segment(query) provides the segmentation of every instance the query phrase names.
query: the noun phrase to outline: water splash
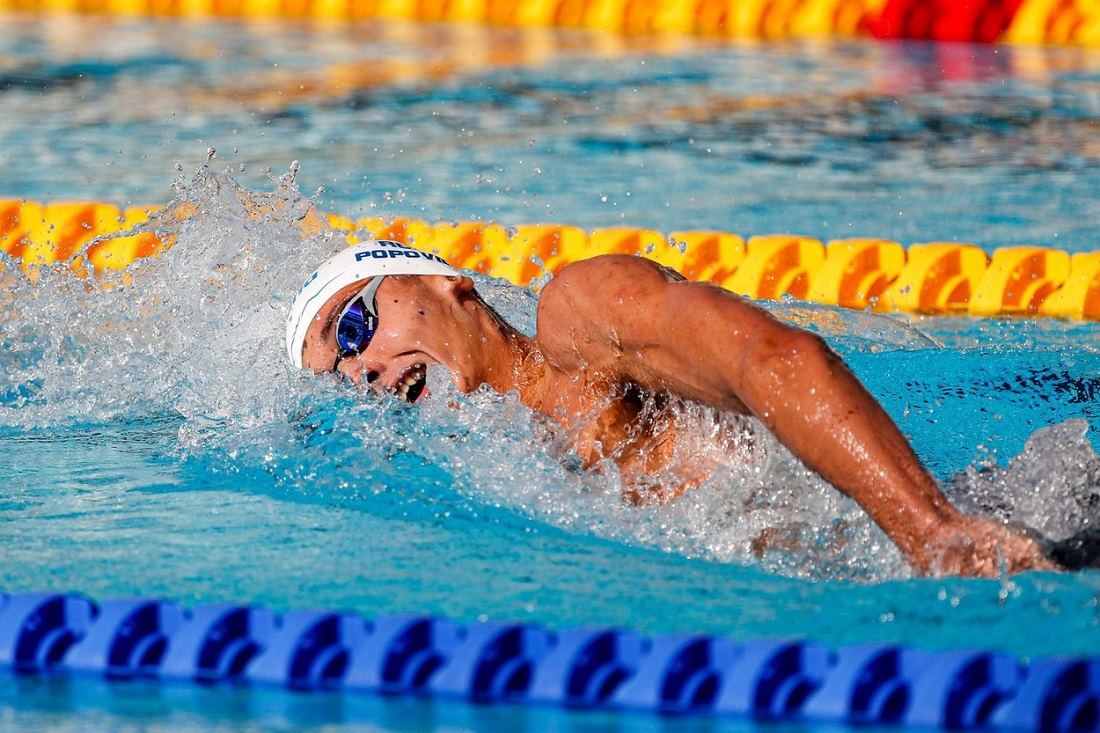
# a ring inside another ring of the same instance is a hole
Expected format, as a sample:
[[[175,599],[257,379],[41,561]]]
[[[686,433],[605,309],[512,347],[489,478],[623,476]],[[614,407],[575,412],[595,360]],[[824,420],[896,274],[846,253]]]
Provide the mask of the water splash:
[[[682,407],[676,417],[691,436],[679,449],[687,463],[717,449],[712,432],[750,430],[755,438],[745,460],[726,462],[705,485],[662,507],[636,508],[619,500],[624,486],[612,464],[588,473],[516,397],[483,390],[459,395],[442,368],[428,370],[433,397],[415,406],[289,367],[283,351],[284,320],[290,299],[316,264],[344,246],[343,233],[332,230],[294,183],[296,167],[275,179],[272,193],[250,191],[204,165],[188,180],[177,181],[174,199],[140,228],[175,243],[160,256],[145,259],[94,287],[65,267],[45,268],[33,284],[8,265],[2,272],[12,305],[0,318],[5,383],[0,390],[0,427],[55,430],[76,424],[131,423],[143,419],[177,424],[177,443],[165,449],[183,461],[199,461],[206,472],[239,474],[247,490],[273,493],[289,500],[334,502],[386,516],[490,521],[517,532],[557,530],[719,562],[754,563],[771,572],[801,577],[871,580],[909,576],[899,553],[857,506],[810,472],[764,431],[743,418],[723,417],[703,408]],[[1042,433],[1007,470],[978,466],[954,487],[961,503],[975,496],[968,508],[1026,522],[1055,538],[1080,526],[1089,499],[1075,475],[1100,476],[1100,460],[1083,450],[1055,451],[1059,465],[1038,456],[1044,447],[1081,443],[1082,427],[1073,423],[1058,433]],[[815,330],[850,352],[938,350],[941,343],[904,321],[787,301],[771,307],[776,314]],[[531,291],[477,275],[481,295],[519,330],[533,334],[537,298]],[[1042,512],[1043,497],[1055,490],[1084,508],[1058,524]],[[1016,483],[1029,487],[1030,495],[1013,493]],[[1008,504],[995,501],[1004,492],[1012,497]]]
[[[1002,467],[987,458],[955,477],[950,489],[954,500],[964,510],[994,516],[1003,521],[1025,525],[1053,541],[1065,540],[1084,530],[1100,527],[1100,458],[1086,437],[1089,425],[1084,419],[1072,419],[1056,425],[1038,430],[1028,439],[1023,451]]]
[[[265,416],[273,395],[290,380],[278,348],[286,301],[317,259],[336,251],[340,241],[293,186],[294,168],[277,180],[274,193],[253,193],[236,185],[226,174],[215,173],[203,166],[189,183],[177,182],[175,199],[130,233],[155,230],[164,240],[177,242],[161,256],[138,260],[122,274],[107,274],[99,284],[78,278],[64,265],[42,269],[35,284],[12,274],[13,312],[3,321],[0,339],[16,354],[3,408],[3,423],[28,427],[123,419],[135,414],[172,412],[187,420],[233,421]]]

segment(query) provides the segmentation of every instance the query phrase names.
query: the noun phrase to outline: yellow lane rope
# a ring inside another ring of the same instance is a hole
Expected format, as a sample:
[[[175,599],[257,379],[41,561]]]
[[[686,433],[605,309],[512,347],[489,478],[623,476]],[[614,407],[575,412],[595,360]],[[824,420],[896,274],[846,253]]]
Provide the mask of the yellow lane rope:
[[[185,17],[278,17],[347,20],[385,18],[432,22],[469,22],[508,26],[584,28],[625,33],[680,33],[743,37],[758,37],[852,35],[866,25],[869,16],[876,14],[887,0],[522,0],[515,2],[508,0],[0,0],[0,10],[47,12],[103,13],[123,16],[162,15]]]
[[[330,21],[394,18],[414,21],[476,23],[517,27],[555,27],[580,28],[629,34],[669,33],[737,38],[818,37],[897,34],[951,40],[992,40],[1020,43],[1100,44],[1100,3],[1092,0],[987,0],[981,3],[949,3],[936,0],[522,0],[515,2],[508,0],[0,0],[0,11],[94,13],[123,16],[150,15],[179,17],[284,18],[309,18]],[[916,23],[915,29],[893,27]]]
[[[434,223],[413,219],[351,219],[329,214],[329,225],[346,233],[349,243],[365,236],[398,240],[439,254],[454,265],[522,285],[534,285],[570,262],[603,253],[642,254],[678,270],[694,280],[710,281],[753,299],[771,300],[786,296],[859,310],[932,314],[1009,315],[1044,315],[1074,319],[1100,320],[1100,252],[1071,254],[1061,250],[1036,246],[1002,247],[989,254],[972,244],[945,242],[914,244],[906,248],[894,241],[878,239],[843,239],[825,242],[814,238],[787,234],[744,237],[731,233],[710,231],[663,232],[634,228],[605,228],[587,231],[575,226],[525,223],[511,228],[484,222]],[[38,266],[66,262],[80,274],[126,269],[135,259],[156,255],[169,245],[150,233],[111,237],[147,220],[147,209],[123,209],[104,203],[42,203],[0,200],[0,248],[33,277]]]

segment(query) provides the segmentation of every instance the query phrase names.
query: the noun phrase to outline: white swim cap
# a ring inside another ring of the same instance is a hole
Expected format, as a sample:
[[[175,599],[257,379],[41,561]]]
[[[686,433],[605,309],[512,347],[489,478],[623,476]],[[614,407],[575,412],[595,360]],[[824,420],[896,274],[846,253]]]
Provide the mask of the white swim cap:
[[[308,278],[291,303],[287,321],[286,345],[290,360],[298,369],[303,366],[302,355],[306,333],[311,323],[326,302],[342,289],[351,284],[374,277],[393,275],[458,275],[459,273],[438,256],[417,250],[401,243],[385,240],[369,240],[348,247],[326,261]]]

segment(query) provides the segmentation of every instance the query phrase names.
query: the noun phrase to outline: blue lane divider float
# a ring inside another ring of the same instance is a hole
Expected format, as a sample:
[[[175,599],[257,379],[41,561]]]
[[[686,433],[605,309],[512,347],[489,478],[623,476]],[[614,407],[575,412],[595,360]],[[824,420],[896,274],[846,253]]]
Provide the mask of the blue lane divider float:
[[[143,678],[214,683],[269,684],[300,690],[324,690],[454,698],[476,703],[546,704],[585,709],[648,711],[661,714],[724,715],[776,720],[975,730],[1100,731],[1100,658],[1045,658],[1023,662],[1003,653],[974,650],[933,652],[895,645],[859,645],[830,649],[818,642],[785,640],[739,642],[727,638],[681,634],[647,637],[631,631],[604,629],[550,630],[522,623],[482,623],[463,625],[444,619],[405,615],[367,619],[349,612],[293,611],[280,615],[261,607],[213,604],[189,610],[164,599],[115,599],[97,603],[79,594],[27,593],[0,596],[0,665],[21,674],[94,673],[117,679]]]

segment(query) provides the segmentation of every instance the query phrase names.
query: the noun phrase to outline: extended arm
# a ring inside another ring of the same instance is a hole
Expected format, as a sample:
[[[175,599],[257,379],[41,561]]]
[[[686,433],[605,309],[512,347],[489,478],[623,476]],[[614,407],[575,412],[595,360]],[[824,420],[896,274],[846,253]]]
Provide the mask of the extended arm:
[[[662,390],[721,409],[750,412],[764,423],[800,460],[858,502],[920,571],[991,575],[998,573],[1002,560],[1010,571],[1047,566],[1036,544],[1000,525],[962,516],[950,505],[889,416],[833,351],[819,337],[781,322],[739,296],[707,284],[686,282],[645,259],[607,256],[576,265],[560,274],[551,304],[572,323],[565,341],[550,345],[550,352],[577,360],[574,364],[654,390]]]

